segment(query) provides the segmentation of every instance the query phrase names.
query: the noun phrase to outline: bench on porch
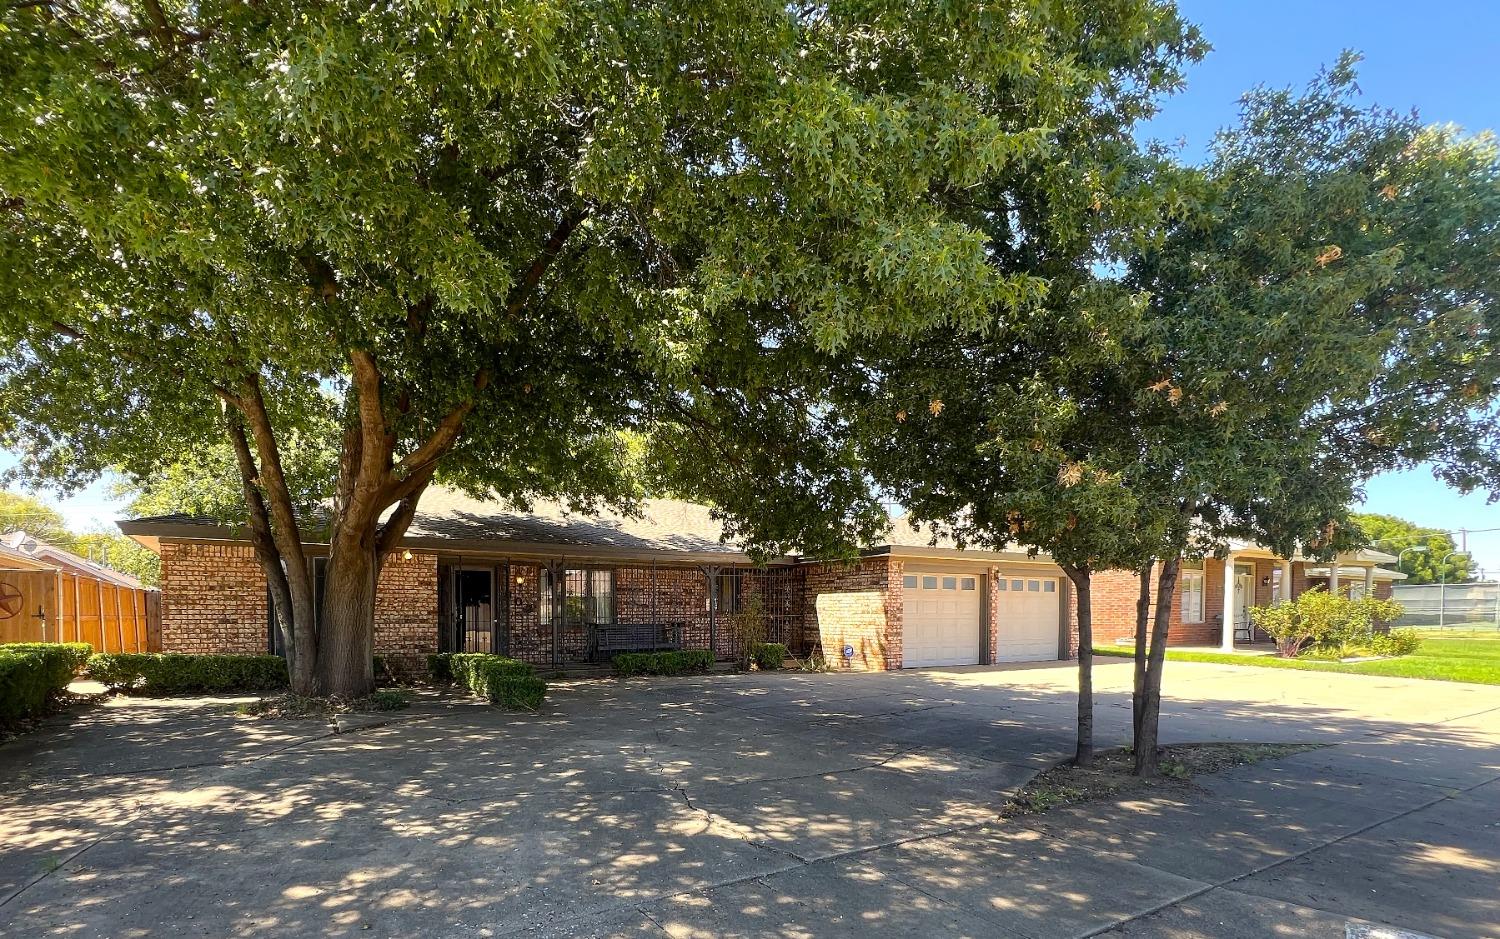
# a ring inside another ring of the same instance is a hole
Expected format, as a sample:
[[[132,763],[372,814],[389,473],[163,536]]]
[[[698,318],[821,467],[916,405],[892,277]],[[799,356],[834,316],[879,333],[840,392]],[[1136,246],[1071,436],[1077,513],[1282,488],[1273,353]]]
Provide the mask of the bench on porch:
[[[596,624],[591,626],[591,658],[596,661],[609,661],[615,654],[637,652],[675,651],[682,648],[682,639],[685,623],[665,623]]]

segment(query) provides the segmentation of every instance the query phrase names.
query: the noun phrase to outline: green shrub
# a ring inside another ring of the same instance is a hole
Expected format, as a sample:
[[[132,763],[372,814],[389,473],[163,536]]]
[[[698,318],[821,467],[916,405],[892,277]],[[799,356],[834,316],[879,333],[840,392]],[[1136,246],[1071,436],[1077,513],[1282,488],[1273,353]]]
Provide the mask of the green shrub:
[[[0,645],[0,721],[12,721],[41,713],[53,699],[61,695],[93,650],[85,643],[17,643]]]
[[[784,644],[778,643],[763,642],[755,645],[751,650],[751,657],[757,667],[761,670],[777,670],[781,668],[788,654],[787,648]]]
[[[1330,594],[1324,589],[1318,588],[1304,592],[1294,600],[1251,610],[1252,622],[1276,641],[1279,656],[1297,656],[1306,644],[1311,643],[1319,653],[1338,658],[1347,656],[1356,648],[1373,644],[1374,626],[1376,622],[1389,622],[1402,615],[1403,609],[1398,602],[1368,597],[1356,600]]]
[[[1422,638],[1416,629],[1409,628],[1391,629],[1387,634],[1376,634],[1371,644],[1372,651],[1379,655],[1392,656],[1405,656],[1413,653],[1421,646]]]
[[[450,684],[454,681],[454,677],[451,665],[451,660],[453,653],[428,654],[427,660],[429,675],[432,682],[436,684]]]
[[[755,649],[764,642],[768,634],[768,625],[760,595],[752,594],[744,603],[742,607],[730,617],[730,628],[735,640],[736,664],[741,670],[749,670],[754,660]]]
[[[706,650],[679,650],[647,653],[621,653],[612,659],[613,668],[620,677],[629,677],[641,675],[657,675],[666,676],[708,671],[713,665],[713,654]]]
[[[453,653],[429,657],[429,668],[435,679],[446,670],[449,680],[467,687],[471,692],[485,697],[493,704],[512,709],[535,710],[541,705],[546,692],[546,684],[536,673],[533,665],[503,656],[479,653]]]
[[[392,689],[385,689],[372,692],[365,700],[371,709],[379,711],[392,711],[407,708],[410,703],[408,697],[400,691]]]
[[[91,657],[88,662],[88,676],[114,689],[130,694],[153,696],[181,694],[203,694],[273,690],[286,687],[289,683],[286,662],[275,655],[203,655],[168,653],[103,653]]]

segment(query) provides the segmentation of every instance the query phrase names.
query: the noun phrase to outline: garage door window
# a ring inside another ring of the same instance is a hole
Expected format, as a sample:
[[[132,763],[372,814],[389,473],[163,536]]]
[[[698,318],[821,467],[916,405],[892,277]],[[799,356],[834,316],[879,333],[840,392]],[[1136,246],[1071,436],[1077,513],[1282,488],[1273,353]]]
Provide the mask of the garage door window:
[[[1028,581],[1027,589],[1031,592],[1039,592],[1041,588],[1039,581],[1031,580],[1033,581]]]
[[[957,589],[957,578],[953,577],[944,577],[943,580],[942,589],[947,590],[953,590]]]
[[[976,589],[976,579],[971,577],[964,577],[961,582],[961,589],[967,591],[971,591]]]
[[[1043,583],[1044,592],[1055,592],[1056,588],[1056,583],[1053,581],[1047,581]]]
[[[1022,580],[1010,580],[1011,590],[1016,591],[1022,591],[1024,588],[1024,584]]]
[[[922,589],[937,589],[937,577],[933,576],[924,576],[922,579]]]
[[[903,579],[903,584],[905,588],[915,589],[918,585],[918,578],[914,575],[905,575]]]
[[[999,579],[996,584],[997,590],[1002,591],[1006,591],[1008,587],[1008,581],[1004,579]]]

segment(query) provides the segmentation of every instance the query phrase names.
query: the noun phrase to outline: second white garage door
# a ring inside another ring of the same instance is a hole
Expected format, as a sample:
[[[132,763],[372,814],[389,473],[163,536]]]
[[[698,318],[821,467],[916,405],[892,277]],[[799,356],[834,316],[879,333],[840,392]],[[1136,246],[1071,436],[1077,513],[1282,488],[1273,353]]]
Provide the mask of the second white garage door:
[[[982,583],[978,574],[907,574],[904,580],[903,667],[910,667],[977,664],[980,660]]]
[[[1050,660],[1058,658],[1060,623],[1060,581],[1056,578],[1011,576],[997,580],[996,587],[998,618],[997,662],[1013,662]]]

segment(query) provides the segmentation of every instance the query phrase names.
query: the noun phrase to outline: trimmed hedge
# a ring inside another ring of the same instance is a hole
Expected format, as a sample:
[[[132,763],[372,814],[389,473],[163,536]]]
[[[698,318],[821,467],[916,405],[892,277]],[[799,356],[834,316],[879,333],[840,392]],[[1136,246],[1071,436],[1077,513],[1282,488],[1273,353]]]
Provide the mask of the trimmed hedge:
[[[613,668],[620,677],[630,677],[640,675],[657,675],[666,676],[708,671],[713,666],[713,656],[708,650],[680,650],[648,653],[624,653],[614,656],[612,660]]]
[[[504,656],[479,653],[446,653],[428,656],[429,671],[435,683],[459,683],[477,695],[485,697],[493,704],[510,709],[536,710],[541,704],[546,692],[546,683],[536,675],[534,666]]]
[[[750,650],[750,657],[759,670],[777,670],[782,667],[788,655],[788,650],[785,644],[766,642],[754,644]]]
[[[0,721],[11,721],[40,714],[51,701],[62,693],[93,651],[86,643],[15,643],[0,645]]]
[[[151,696],[275,690],[289,686],[286,661],[275,655],[250,655],[155,653],[102,653],[88,659],[88,676],[112,688],[126,693]]]

